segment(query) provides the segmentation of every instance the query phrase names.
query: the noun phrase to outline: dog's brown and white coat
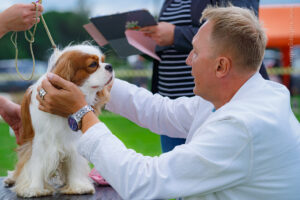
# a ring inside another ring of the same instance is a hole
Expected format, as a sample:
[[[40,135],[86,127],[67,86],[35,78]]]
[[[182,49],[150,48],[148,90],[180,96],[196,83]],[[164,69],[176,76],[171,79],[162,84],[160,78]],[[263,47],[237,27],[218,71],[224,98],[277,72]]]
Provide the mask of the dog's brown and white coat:
[[[79,194],[94,193],[94,188],[88,177],[89,169],[88,163],[76,150],[77,141],[81,135],[80,131],[75,133],[69,127],[66,118],[44,112],[38,109],[39,103],[36,98],[37,92],[37,88],[46,76],[46,74],[27,90],[22,103],[21,110],[23,128],[23,132],[20,138],[22,144],[18,149],[18,162],[15,171],[9,174],[5,184],[15,184],[13,189],[20,197],[34,197],[54,194],[55,188],[50,183],[54,176],[59,179],[63,186],[59,191],[64,194]],[[65,79],[78,85],[85,96],[87,103],[94,106],[105,101],[108,93],[104,88],[112,80],[113,76],[112,67],[108,64],[104,63],[104,58],[98,48],[90,45],[78,45],[70,46],[61,51],[58,50],[54,52],[49,61],[48,71],[51,71]]]

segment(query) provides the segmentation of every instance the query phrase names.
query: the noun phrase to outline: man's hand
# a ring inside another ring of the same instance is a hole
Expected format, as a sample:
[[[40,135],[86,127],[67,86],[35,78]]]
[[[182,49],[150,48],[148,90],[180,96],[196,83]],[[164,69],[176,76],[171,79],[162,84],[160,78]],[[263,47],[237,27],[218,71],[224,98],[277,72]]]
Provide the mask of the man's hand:
[[[40,16],[42,11],[43,11],[43,8],[41,4],[36,4],[38,8],[38,18],[36,18],[36,8],[34,4],[15,4],[7,9],[0,13],[0,38],[5,34],[8,32],[13,31],[22,31],[30,29],[35,23],[40,21],[39,16]]]
[[[46,94],[42,100],[38,93],[37,96],[36,97],[40,104],[39,107],[40,110],[65,117],[67,117],[72,114],[76,112],[84,106],[88,104],[87,103],[82,92],[75,84],[64,79],[52,73],[48,73],[48,79],[44,79],[41,86],[38,87],[38,92],[42,87],[46,92]]]
[[[158,25],[145,27],[141,28],[140,32],[141,31],[144,32],[145,35],[152,38],[154,41],[155,39],[156,44],[160,46],[169,46],[173,44],[174,40],[174,35],[175,25],[165,22],[159,22]]]
[[[0,97],[0,114],[4,120],[13,130],[15,134],[17,144],[20,144],[19,137],[22,133],[21,111],[21,109],[20,105],[16,104],[5,98],[1,96]]]

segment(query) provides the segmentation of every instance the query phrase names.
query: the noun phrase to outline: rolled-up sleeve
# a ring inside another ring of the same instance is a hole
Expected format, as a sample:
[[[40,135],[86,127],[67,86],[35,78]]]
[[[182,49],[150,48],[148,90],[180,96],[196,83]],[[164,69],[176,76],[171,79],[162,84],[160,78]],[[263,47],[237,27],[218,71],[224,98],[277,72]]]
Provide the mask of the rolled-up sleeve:
[[[217,192],[241,183],[246,180],[251,172],[252,161],[251,136],[244,125],[237,120],[233,119],[227,119],[209,123],[198,129],[190,143],[178,146],[172,151],[161,155],[157,157],[144,156],[130,149],[127,149],[121,141],[113,135],[103,123],[99,123],[90,128],[80,139],[79,147],[79,152],[86,158],[95,165],[95,167],[100,173],[124,199],[149,199],[172,198],[184,196],[199,195],[203,195]]]

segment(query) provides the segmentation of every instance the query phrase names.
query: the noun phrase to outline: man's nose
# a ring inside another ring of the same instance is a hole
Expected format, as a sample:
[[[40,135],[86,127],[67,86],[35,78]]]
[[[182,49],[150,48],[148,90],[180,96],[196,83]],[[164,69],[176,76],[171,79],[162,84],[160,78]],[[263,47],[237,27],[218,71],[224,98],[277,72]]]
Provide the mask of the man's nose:
[[[186,60],[186,64],[189,66],[191,66],[191,57],[192,51],[191,51],[188,56]]]
[[[114,71],[113,70],[112,66],[109,64],[108,63],[105,67],[106,70],[110,72]]]

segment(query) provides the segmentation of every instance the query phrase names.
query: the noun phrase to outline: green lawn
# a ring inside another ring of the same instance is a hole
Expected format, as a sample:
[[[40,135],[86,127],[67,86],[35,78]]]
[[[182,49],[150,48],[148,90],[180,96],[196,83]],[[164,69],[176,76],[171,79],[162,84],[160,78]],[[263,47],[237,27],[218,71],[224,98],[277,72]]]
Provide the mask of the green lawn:
[[[14,151],[16,147],[15,138],[10,136],[9,134],[9,130],[8,125],[4,123],[0,123],[0,176],[6,176],[7,174],[7,170],[13,170],[16,160],[16,155],[15,151]]]

